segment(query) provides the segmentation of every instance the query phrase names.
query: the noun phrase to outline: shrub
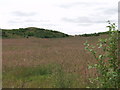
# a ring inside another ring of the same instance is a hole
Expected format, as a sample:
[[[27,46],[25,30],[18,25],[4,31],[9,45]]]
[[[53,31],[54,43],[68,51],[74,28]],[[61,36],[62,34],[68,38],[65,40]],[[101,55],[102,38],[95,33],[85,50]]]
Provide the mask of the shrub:
[[[87,42],[83,44],[87,47],[84,48],[91,52],[97,61],[99,63],[97,63],[93,65],[89,65],[88,67],[89,69],[92,68],[96,68],[97,70],[98,76],[95,78],[91,78],[89,79],[91,83],[96,84],[96,86],[94,87],[101,88],[120,88],[120,67],[119,69],[120,62],[118,60],[118,51],[119,53],[118,48],[118,30],[116,30],[116,26],[115,23],[110,23],[110,21],[108,21],[109,26],[107,26],[109,29],[109,37],[105,39],[100,39],[98,44],[97,44],[99,49],[102,49],[104,53],[105,54],[99,54],[93,49],[96,47],[92,47],[94,46],[88,44]]]

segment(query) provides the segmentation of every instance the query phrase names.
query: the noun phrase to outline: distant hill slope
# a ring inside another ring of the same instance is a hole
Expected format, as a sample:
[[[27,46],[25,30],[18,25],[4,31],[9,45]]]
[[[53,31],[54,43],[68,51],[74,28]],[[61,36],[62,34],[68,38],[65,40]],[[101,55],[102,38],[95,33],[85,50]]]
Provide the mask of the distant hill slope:
[[[105,34],[108,34],[110,32],[108,31],[104,32],[100,32],[96,33],[85,34],[79,35],[78,36],[90,37],[88,36],[97,36]],[[120,34],[120,31],[119,32]]]
[[[66,37],[70,37],[73,35],[70,35],[57,31],[50,30],[41,28],[31,27],[27,27],[29,28],[24,28],[14,29],[0,29],[1,30],[2,30],[2,38],[27,38],[31,37],[44,38],[61,38]],[[106,31],[108,32],[101,32],[88,34],[74,35],[77,36],[87,37],[94,36],[98,36],[103,34],[107,34],[110,32]],[[120,34],[120,31],[119,32]]]
[[[5,29],[1,29],[2,31],[2,38],[27,38],[31,37],[46,38],[56,38],[69,37],[69,35],[67,34],[65,34],[61,32],[50,30],[41,28],[31,27],[27,27],[29,28],[25,28],[13,29],[9,30]]]

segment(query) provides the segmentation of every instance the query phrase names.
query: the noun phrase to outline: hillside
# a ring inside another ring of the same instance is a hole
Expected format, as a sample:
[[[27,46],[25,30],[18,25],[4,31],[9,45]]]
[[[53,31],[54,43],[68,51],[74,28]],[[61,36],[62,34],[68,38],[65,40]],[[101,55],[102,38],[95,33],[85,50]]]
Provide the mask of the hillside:
[[[102,35],[109,34],[109,31],[105,31],[107,32],[103,32],[93,33],[87,34],[77,35],[80,36],[88,37],[91,36],[98,36]],[[120,34],[120,31],[118,31],[119,32]]]
[[[25,28],[13,29],[1,29],[2,31],[2,38],[27,38],[31,37],[44,38],[59,38],[68,37],[72,36],[58,31],[55,31],[41,28],[31,27],[27,27],[29,28]],[[110,32],[108,31],[106,32],[102,32],[94,33],[86,34],[74,35],[77,36],[87,37],[94,36],[99,36],[104,34],[108,34]],[[119,32],[120,34],[120,31]]]
[[[31,27],[27,27],[29,28],[25,28],[13,29],[9,30],[5,29],[1,29],[2,31],[2,38],[27,38],[31,37],[44,38],[59,38],[66,37],[70,36],[61,32],[50,30],[41,28]]]

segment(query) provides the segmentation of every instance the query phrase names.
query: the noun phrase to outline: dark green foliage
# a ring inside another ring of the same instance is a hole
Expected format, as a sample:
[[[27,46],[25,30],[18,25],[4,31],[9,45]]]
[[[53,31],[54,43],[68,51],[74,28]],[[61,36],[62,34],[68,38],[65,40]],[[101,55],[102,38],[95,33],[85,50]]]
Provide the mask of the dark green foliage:
[[[2,29],[2,38],[26,38],[31,37],[46,38],[59,38],[66,37],[70,36],[61,32],[49,30],[40,28],[30,27],[29,28],[25,28],[13,29],[10,30]]]
[[[98,36],[104,34],[109,34],[109,31],[105,32],[100,32],[96,33],[86,34],[78,35],[81,36],[87,37],[92,36]],[[120,31],[119,32],[120,34]]]
[[[84,37],[93,36],[99,36],[101,34],[97,33],[93,33],[91,34],[83,34],[80,36],[86,36]]]

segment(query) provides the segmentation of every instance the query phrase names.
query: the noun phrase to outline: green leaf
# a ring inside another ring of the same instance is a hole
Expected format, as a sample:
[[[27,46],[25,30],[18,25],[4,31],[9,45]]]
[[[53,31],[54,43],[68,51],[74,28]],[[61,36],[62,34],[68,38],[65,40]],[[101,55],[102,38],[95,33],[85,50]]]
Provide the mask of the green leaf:
[[[102,43],[100,43],[98,48],[101,48],[102,47]]]
[[[89,49],[90,52],[94,51],[92,50],[94,49]]]
[[[89,66],[88,64],[88,69],[90,69],[94,67],[90,65]]]
[[[103,57],[103,55],[99,55],[98,59],[102,59]]]
[[[97,67],[98,65],[99,64],[94,64],[94,67]]]

